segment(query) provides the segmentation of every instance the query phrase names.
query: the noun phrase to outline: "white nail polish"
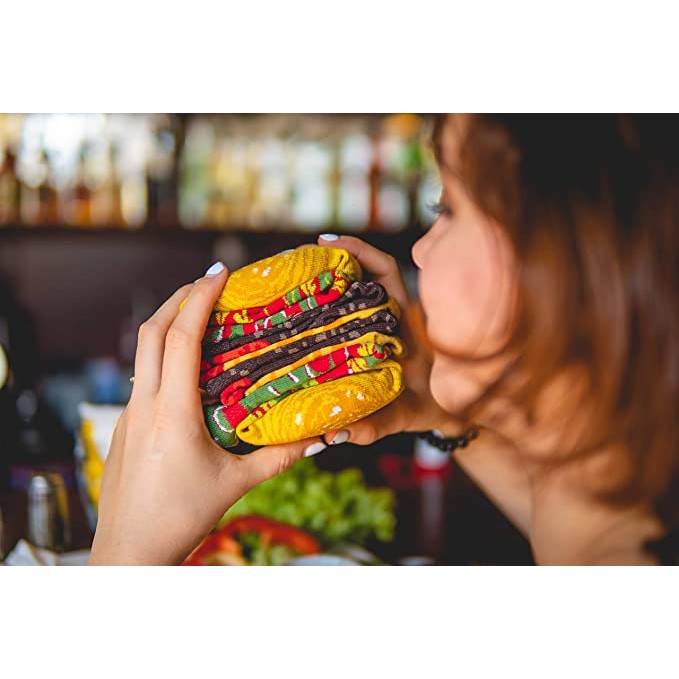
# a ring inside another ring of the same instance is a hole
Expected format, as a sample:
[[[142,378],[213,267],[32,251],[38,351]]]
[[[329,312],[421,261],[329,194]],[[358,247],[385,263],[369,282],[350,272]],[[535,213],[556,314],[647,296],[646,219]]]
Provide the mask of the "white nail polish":
[[[350,435],[348,431],[344,430],[340,430],[342,431],[338,431],[330,442],[330,445],[338,445],[344,443],[348,440]]]
[[[321,442],[316,442],[307,447],[304,451],[303,456],[308,457],[315,455],[323,451],[327,446]]]
[[[321,234],[319,238],[326,241],[334,241],[339,239],[339,236],[335,234]]]
[[[215,276],[224,270],[225,268],[224,264],[220,261],[213,263],[206,271],[204,276],[208,277]]]

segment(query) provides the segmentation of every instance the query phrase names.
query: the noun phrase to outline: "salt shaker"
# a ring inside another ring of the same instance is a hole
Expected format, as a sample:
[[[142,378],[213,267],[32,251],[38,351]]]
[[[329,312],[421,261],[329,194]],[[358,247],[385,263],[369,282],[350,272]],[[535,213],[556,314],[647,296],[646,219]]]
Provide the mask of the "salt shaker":
[[[30,482],[28,492],[28,539],[33,545],[57,551],[64,551],[69,547],[70,539],[70,528],[68,504],[68,500],[63,479],[59,473],[39,473],[33,475]]]

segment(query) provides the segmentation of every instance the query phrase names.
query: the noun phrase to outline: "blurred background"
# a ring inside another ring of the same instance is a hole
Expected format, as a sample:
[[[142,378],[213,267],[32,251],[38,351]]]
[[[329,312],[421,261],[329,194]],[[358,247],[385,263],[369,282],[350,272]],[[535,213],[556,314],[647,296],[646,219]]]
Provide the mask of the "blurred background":
[[[435,218],[430,208],[440,194],[437,173],[428,145],[429,118],[421,114],[248,114],[0,114],[0,511],[0,553],[29,534],[29,481],[36,472],[59,473],[68,494],[71,547],[87,547],[96,518],[96,503],[86,465],[104,452],[89,451],[83,426],[106,426],[108,406],[124,404],[129,394],[138,327],[175,288],[198,277],[214,260],[222,259],[231,269],[309,241],[326,232],[355,234],[398,258],[411,293],[416,296],[416,277],[409,248]],[[527,544],[447,458],[410,435],[398,435],[363,449],[345,445],[319,456],[318,467],[331,472],[356,465],[368,485],[391,488],[396,524],[390,539],[365,543],[387,563],[414,557],[424,563],[532,563]]]

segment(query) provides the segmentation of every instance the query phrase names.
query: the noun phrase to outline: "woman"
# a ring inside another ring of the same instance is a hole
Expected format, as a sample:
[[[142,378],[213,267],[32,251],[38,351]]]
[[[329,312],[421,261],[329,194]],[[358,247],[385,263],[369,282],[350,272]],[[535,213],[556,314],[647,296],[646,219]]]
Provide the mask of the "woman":
[[[437,430],[450,437],[472,422],[481,430],[477,440],[455,453],[456,459],[529,539],[538,564],[654,564],[671,558],[676,513],[679,383],[679,139],[675,118],[620,116],[514,116],[450,115],[437,117],[434,142],[443,188],[438,220],[413,249],[428,343],[414,342],[408,316],[403,329],[412,351],[405,368],[408,390],[393,404],[343,431],[328,433],[326,441],[365,444],[397,431]],[[201,331],[228,273],[218,264],[198,283],[181,289],[141,328],[132,398],[116,430],[103,482],[98,526],[90,563],[179,563],[215,524],[226,508],[252,486],[326,446],[320,439],[262,449],[243,458],[226,454],[211,441],[204,427],[197,386]],[[394,259],[355,238],[326,235],[319,242],[348,249],[406,309],[410,306]]]

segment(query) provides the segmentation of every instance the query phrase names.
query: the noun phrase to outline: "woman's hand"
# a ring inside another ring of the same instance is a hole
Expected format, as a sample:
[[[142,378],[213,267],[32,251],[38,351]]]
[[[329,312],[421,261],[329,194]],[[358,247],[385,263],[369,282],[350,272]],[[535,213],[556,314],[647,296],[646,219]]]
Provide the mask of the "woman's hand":
[[[135,365],[135,378],[131,398],[116,427],[105,466],[100,497],[98,523],[90,559],[91,565],[165,565],[181,563],[233,503],[255,485],[284,470],[304,455],[319,453],[325,446],[318,438],[277,446],[265,447],[243,457],[226,452],[212,440],[204,422],[201,398],[198,386],[202,336],[212,308],[227,279],[228,273],[222,264],[211,267],[205,277],[176,291],[140,329]]]
[[[390,255],[379,250],[357,238],[343,235],[329,240],[320,235],[319,244],[328,247],[336,247],[345,249],[357,258],[363,269],[371,274],[374,281],[383,285],[391,297],[395,299],[401,310],[401,335],[407,347],[407,357],[401,362],[404,372],[405,390],[395,401],[373,414],[344,428],[342,432],[330,432],[325,435],[327,441],[337,443],[347,441],[361,445],[367,445],[390,434],[438,429],[447,435],[459,434],[462,425],[434,401],[430,388],[430,377],[432,362],[431,353],[423,332],[417,332],[417,328],[423,328],[420,309],[410,301],[397,261]]]

